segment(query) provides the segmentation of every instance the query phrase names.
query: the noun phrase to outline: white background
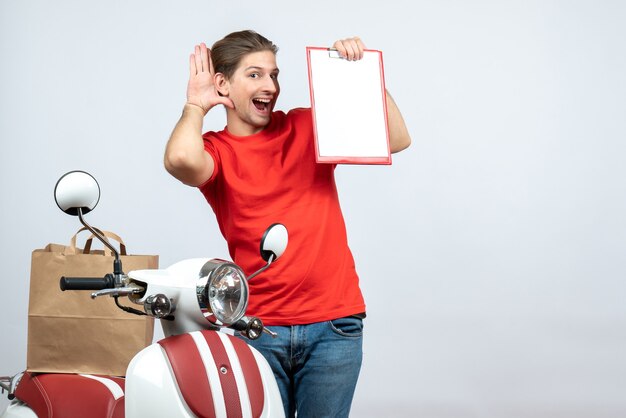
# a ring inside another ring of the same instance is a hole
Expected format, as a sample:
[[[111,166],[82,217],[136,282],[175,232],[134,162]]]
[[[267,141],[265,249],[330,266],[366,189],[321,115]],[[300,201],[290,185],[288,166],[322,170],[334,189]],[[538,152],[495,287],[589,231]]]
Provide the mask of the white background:
[[[267,1],[88,1],[0,0],[0,225],[1,263],[0,374],[14,374],[24,369],[30,252],[50,242],[65,243],[78,227],[77,220],[59,212],[51,196],[58,176],[71,169],[89,170],[100,182],[103,199],[88,219],[95,225],[121,234],[132,253],[157,253],[164,267],[183,258],[228,255],[212,213],[199,192],[178,183],[162,169],[162,151],[184,103],[189,54],[197,41],[212,43],[230,31],[253,28],[279,44],[282,94],[278,108],[309,106],[305,46],[328,46],[336,39],[359,34],[370,48],[383,50],[387,87],[398,102],[413,138],[412,148],[394,157],[392,166],[344,166],[337,169],[341,200],[368,307],[364,364],[353,407],[354,417],[626,417],[626,283],[624,279],[626,240],[626,195],[624,159],[626,152],[626,3],[618,1]],[[206,129],[221,129],[225,123],[223,110],[215,109],[206,120]]]

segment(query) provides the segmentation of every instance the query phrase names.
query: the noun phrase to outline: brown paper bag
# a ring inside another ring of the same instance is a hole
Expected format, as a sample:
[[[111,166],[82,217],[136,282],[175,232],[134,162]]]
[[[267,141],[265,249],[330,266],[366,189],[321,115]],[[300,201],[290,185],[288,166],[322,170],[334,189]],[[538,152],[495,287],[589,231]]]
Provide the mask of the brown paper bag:
[[[152,342],[154,322],[151,317],[129,314],[116,307],[114,299],[107,296],[91,299],[91,291],[60,291],[59,281],[62,276],[79,277],[100,277],[112,272],[114,256],[107,250],[90,250],[93,236],[88,239],[84,250],[76,248],[76,236],[86,228],[82,228],[71,238],[70,245],[49,244],[43,249],[34,250],[32,254],[28,327],[27,371],[38,372],[82,373],[123,376],[130,361],[136,353]],[[125,245],[117,235],[103,231],[104,236],[118,240],[124,272],[141,269],[158,268],[158,255],[126,255]],[[132,305],[127,298],[119,297],[122,305]]]

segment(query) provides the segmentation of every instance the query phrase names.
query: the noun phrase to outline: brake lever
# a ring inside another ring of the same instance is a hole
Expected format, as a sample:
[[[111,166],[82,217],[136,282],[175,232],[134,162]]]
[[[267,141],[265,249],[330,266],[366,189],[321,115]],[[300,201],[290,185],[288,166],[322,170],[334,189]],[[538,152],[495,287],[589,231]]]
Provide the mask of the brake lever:
[[[105,289],[94,292],[91,294],[91,298],[94,299],[98,297],[107,295],[112,297],[127,296],[133,294],[142,293],[143,289],[136,287],[121,287],[119,288]]]

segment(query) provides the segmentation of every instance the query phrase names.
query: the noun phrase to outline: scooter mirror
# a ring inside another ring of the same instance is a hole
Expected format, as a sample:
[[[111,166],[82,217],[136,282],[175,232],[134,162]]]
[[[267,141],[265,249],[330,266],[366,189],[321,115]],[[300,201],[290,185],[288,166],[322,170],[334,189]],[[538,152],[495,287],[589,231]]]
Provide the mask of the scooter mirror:
[[[269,261],[271,256],[273,255],[273,261],[279,258],[284,252],[288,243],[288,232],[285,226],[282,224],[277,223],[270,226],[265,232],[261,241],[260,247],[261,257],[267,262]]]
[[[61,210],[68,214],[78,216],[78,209],[82,209],[82,214],[86,214],[95,208],[100,198],[100,188],[95,178],[88,173],[83,171],[70,171],[62,176],[58,181],[55,187],[54,194],[56,203]]]

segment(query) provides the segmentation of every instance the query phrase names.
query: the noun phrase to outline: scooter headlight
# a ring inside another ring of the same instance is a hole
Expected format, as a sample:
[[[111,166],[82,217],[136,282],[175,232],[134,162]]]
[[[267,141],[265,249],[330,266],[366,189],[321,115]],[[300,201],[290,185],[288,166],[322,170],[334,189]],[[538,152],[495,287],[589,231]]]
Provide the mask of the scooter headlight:
[[[224,260],[214,259],[207,262],[200,271],[200,277],[197,284],[196,291],[200,308],[205,318],[215,326],[227,326],[236,322],[244,316],[248,303],[248,287],[245,275],[241,269],[235,264]]]

